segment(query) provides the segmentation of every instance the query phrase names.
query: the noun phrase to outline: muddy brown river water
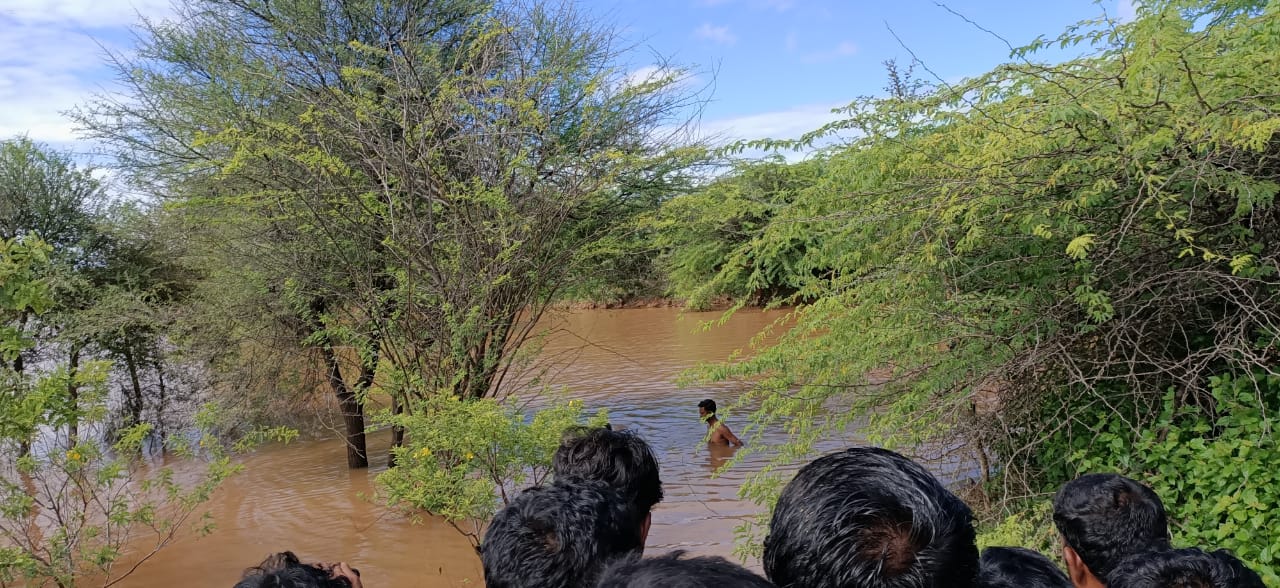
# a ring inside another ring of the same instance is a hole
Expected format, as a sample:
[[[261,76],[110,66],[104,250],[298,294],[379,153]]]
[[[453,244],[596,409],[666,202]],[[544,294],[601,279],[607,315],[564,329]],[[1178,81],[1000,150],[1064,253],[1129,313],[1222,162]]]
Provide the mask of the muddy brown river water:
[[[550,381],[586,403],[588,409],[609,408],[613,424],[639,431],[652,444],[659,458],[666,497],[656,508],[646,554],[682,549],[695,554],[731,555],[735,528],[759,509],[736,495],[745,476],[762,466],[764,458],[750,455],[719,477],[712,474],[732,454],[728,449],[710,450],[702,441],[705,428],[698,418],[696,403],[711,396],[723,405],[732,404],[741,388],[732,385],[680,387],[675,382],[681,371],[700,362],[722,360],[746,346],[752,337],[781,313],[743,310],[722,326],[706,330],[700,324],[719,317],[719,313],[683,313],[675,308],[575,311],[544,321],[553,331],[541,353],[561,367],[551,374]],[[469,543],[447,524],[429,517],[417,523],[372,501],[373,477],[385,469],[386,434],[369,439],[376,466],[364,471],[347,471],[341,441],[314,441],[261,449],[244,459],[246,470],[221,488],[210,505],[218,529],[206,538],[185,537],[163,550],[119,586],[233,586],[241,571],[273,551],[292,550],[307,560],[346,560],[359,569],[368,588],[483,586],[479,562]],[[830,439],[822,449],[836,449],[857,442],[852,432],[844,438]],[[744,426],[745,411],[727,419],[736,432]],[[765,445],[782,441],[781,436],[767,432],[757,441]]]

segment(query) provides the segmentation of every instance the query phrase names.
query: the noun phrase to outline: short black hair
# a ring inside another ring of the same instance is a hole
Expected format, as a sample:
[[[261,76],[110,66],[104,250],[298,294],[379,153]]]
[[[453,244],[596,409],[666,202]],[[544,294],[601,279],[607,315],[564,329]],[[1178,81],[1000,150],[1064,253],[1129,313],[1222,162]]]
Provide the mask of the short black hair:
[[[804,466],[782,492],[773,513],[769,535],[765,538],[763,559],[766,576],[781,588],[884,588],[973,587],[978,575],[978,556],[970,509],[921,466],[894,452],[879,448],[861,447],[826,455]]]
[[[643,559],[636,557],[623,559],[610,566],[601,576],[598,586],[602,588],[771,588],[773,584],[744,568],[721,557],[710,556],[683,558],[684,552],[678,550],[667,555]]]
[[[557,478],[568,478],[572,477],[604,481],[632,498],[642,513],[649,513],[654,505],[664,499],[658,463],[649,445],[636,433],[629,431],[616,431],[604,428],[576,427],[566,431],[554,455],[554,472]]]
[[[351,582],[345,578],[332,578],[329,571],[315,565],[302,563],[292,551],[285,551],[270,555],[260,564],[245,571],[240,581],[235,584],[234,588],[351,588]]]
[[[1066,574],[1044,555],[1035,551],[1019,547],[989,547],[981,553],[978,585],[982,588],[1071,588],[1072,584]]]
[[[1139,553],[1122,561],[1106,577],[1108,588],[1263,588],[1264,584],[1257,573],[1249,569],[1228,551],[1220,550],[1210,553],[1194,548]]]
[[[487,588],[584,588],[594,586],[596,578],[605,565],[615,558],[639,552],[642,547],[640,526],[643,518],[634,503],[617,490],[602,481],[572,479],[557,481],[551,485],[527,489],[494,517],[484,536],[480,554]]]
[[[1125,558],[1139,553],[1170,549],[1169,535],[1165,510],[1159,497],[1148,487],[1132,479],[1112,473],[1096,473],[1082,476],[1063,485],[1053,499],[1053,520],[1065,543],[1077,553],[1082,561],[1097,578],[1103,579]]]
[[[698,403],[698,407],[705,409],[709,413],[716,413],[717,411],[716,402],[711,399],[704,399]]]

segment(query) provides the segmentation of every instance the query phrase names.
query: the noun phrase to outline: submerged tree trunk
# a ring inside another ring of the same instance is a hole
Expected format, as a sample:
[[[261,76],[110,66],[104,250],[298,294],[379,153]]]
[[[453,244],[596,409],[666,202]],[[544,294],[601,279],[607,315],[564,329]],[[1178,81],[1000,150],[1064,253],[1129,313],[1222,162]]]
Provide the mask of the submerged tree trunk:
[[[130,427],[135,426],[141,423],[142,402],[142,392],[137,363],[134,357],[132,345],[126,345],[124,349],[124,356],[130,380],[131,390],[126,391],[126,402],[130,420],[126,425]]]
[[[162,444],[166,440],[167,434],[164,421],[164,413],[167,401],[167,393],[163,370],[163,362],[157,359],[152,363],[157,375],[158,395],[158,402],[156,408],[155,421],[157,430]],[[160,355],[157,350],[155,357],[159,359]]]
[[[74,447],[78,442],[79,433],[78,428],[79,415],[78,410],[78,396],[79,388],[77,380],[78,370],[81,348],[80,344],[72,344],[69,354],[67,377],[67,396],[71,409],[68,421],[68,448]]]
[[[347,385],[342,376],[340,361],[333,347],[326,344],[322,348],[327,369],[329,383],[339,402],[345,426],[348,468],[353,469],[367,468],[368,464],[363,407],[355,391]]]
[[[394,449],[403,446],[404,438],[404,427],[396,425],[392,427],[392,439],[390,448],[388,451],[388,467],[396,467],[396,462]],[[404,411],[404,405],[398,395],[393,395],[391,401],[391,410],[393,415],[401,415]]]

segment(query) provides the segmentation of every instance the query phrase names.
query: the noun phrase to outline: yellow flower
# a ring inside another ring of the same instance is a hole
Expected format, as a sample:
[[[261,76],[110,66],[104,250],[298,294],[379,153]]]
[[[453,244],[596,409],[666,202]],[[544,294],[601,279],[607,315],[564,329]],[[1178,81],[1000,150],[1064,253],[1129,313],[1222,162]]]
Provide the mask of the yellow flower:
[[[470,452],[468,452],[465,457],[469,460],[474,458],[474,454]]]
[[[66,452],[67,459],[73,462],[79,462],[83,456],[76,450],[73,449]]]
[[[430,456],[432,452],[428,447],[424,447],[417,451],[415,455],[419,458],[425,458]]]

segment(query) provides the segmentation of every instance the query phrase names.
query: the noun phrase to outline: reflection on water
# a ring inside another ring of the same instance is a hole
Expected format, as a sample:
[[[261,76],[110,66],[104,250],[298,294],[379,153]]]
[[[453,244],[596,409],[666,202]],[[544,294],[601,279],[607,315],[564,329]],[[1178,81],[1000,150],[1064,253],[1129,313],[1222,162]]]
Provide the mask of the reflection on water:
[[[741,391],[736,385],[677,387],[675,380],[681,371],[702,361],[719,361],[745,346],[760,329],[782,315],[776,312],[742,311],[724,325],[705,331],[700,323],[720,317],[717,313],[681,313],[675,309],[582,310],[546,320],[550,334],[539,356],[555,367],[543,381],[583,400],[589,409],[608,408],[613,425],[636,430],[650,442],[659,458],[666,499],[656,507],[646,554],[684,549],[694,554],[731,555],[734,528],[758,512],[757,506],[736,496],[745,475],[760,468],[765,458],[751,453],[718,477],[713,473],[735,455],[735,448],[704,443],[706,428],[698,415],[697,402],[712,397],[722,406],[722,416],[741,436],[745,409],[726,413]],[[341,442],[327,441],[264,449],[245,459],[246,470],[220,490],[211,507],[219,529],[206,539],[185,538],[160,553],[122,586],[202,585],[231,587],[245,567],[255,564],[270,552],[291,549],[305,559],[328,561],[343,559],[360,568],[367,585],[419,587],[482,586],[478,560],[470,545],[451,527],[430,517],[414,525],[404,516],[371,503],[372,478],[381,470],[347,471]],[[369,444],[375,463],[385,464],[386,436],[375,436]],[[853,437],[836,437],[823,444],[824,451],[856,443]],[[768,433],[754,441],[767,445],[784,441],[780,434]]]
[[[725,465],[737,452],[738,448],[727,444],[707,443],[708,455],[707,466],[713,471]]]

